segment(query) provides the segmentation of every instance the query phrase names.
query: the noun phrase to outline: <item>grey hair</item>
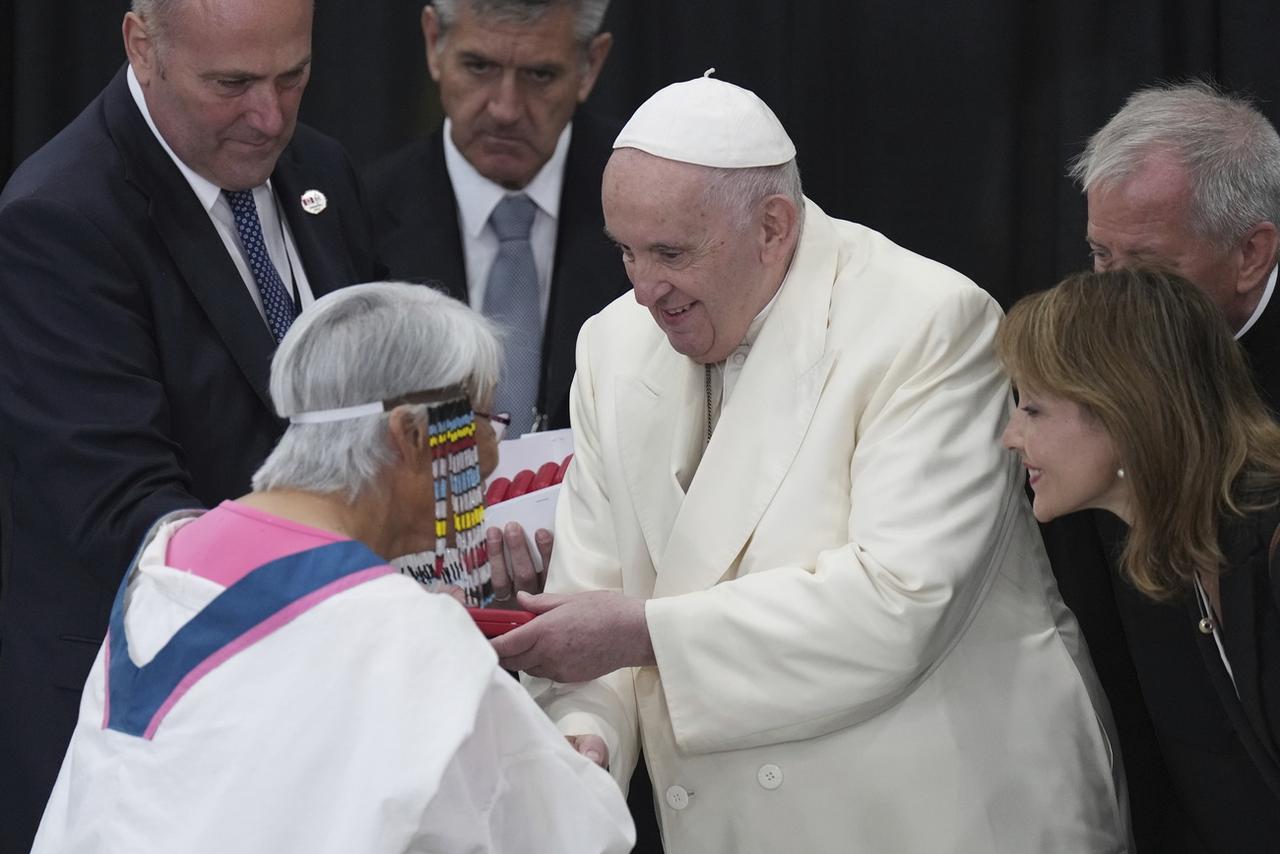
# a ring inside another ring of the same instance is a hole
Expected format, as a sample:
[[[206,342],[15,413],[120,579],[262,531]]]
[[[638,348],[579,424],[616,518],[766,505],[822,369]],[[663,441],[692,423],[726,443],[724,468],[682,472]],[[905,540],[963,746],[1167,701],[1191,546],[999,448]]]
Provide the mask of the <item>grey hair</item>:
[[[162,17],[170,8],[182,0],[131,0],[131,10],[139,16],[145,19]]]
[[[1226,249],[1261,221],[1280,224],[1280,138],[1272,125],[1248,99],[1224,93],[1208,83],[1198,80],[1178,85],[1163,84],[1139,90],[1129,97],[1124,106],[1090,139],[1084,151],[1070,163],[1070,175],[1087,191],[1097,184],[1122,180],[1139,169],[1147,155],[1165,151],[1177,157],[1188,171],[1192,187],[1191,226],[1194,233]]]
[[[477,17],[508,22],[523,26],[536,22],[553,6],[569,5],[574,13],[574,29],[576,41],[585,46],[599,33],[609,4],[609,0],[461,0]],[[433,0],[433,5],[440,22],[441,38],[445,37],[456,19],[459,0]]]
[[[160,43],[166,30],[166,26],[175,7],[179,6],[186,0],[131,0],[131,11],[143,21],[154,38]]]
[[[799,169],[795,158],[787,162],[774,166],[743,168],[725,168],[705,167],[709,175],[704,198],[712,205],[730,211],[737,226],[746,226],[760,202],[771,196],[782,195],[790,199],[796,204],[799,214],[798,226],[803,226],[805,205]]]
[[[191,0],[131,0],[131,9],[146,25],[149,32],[158,45],[163,46],[167,43],[168,30],[174,16],[181,8],[191,5]]]
[[[296,320],[280,344],[271,365],[270,393],[280,417],[394,399],[412,393],[461,383],[474,402],[486,401],[497,383],[501,348],[488,320],[459,301],[427,286],[396,282],[378,282],[344,288],[323,297]],[[387,412],[348,420],[313,424],[290,424],[275,449],[251,479],[254,490],[293,489],[325,494],[341,494],[352,503],[374,486],[395,457],[389,436]],[[425,426],[428,406],[420,403],[409,408]]]
[[[143,20],[158,45],[163,45],[165,41],[166,30],[174,12],[180,7],[189,4],[190,0],[131,0],[131,11]]]

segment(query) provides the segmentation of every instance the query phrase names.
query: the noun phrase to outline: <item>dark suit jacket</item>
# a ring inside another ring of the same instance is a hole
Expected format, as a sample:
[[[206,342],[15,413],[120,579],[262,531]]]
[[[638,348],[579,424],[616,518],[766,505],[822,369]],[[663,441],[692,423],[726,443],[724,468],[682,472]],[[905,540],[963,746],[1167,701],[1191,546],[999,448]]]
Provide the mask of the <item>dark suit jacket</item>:
[[[600,200],[601,176],[620,128],[580,110],[575,117],[564,175],[549,306],[544,333],[538,412],[546,414],[551,428],[569,427],[568,395],[575,368],[575,345],[579,328],[587,319],[630,288],[618,251],[603,235],[604,223]],[[445,165],[442,129],[423,141],[417,141],[376,163],[366,175],[371,212],[380,255],[395,278],[438,281],[446,291],[464,302],[468,300],[463,244],[458,223],[454,192]]]
[[[1229,704],[1219,701],[1225,673],[1199,663],[1205,639],[1197,637],[1187,609],[1194,604],[1159,605],[1147,601],[1119,577],[1116,567],[1126,531],[1122,522],[1104,511],[1081,511],[1040,526],[1063,599],[1077,617],[1114,715],[1128,783],[1137,852],[1272,851],[1280,834],[1280,796],[1271,793],[1253,751],[1233,720]],[[1280,399],[1280,299],[1269,306],[1242,341],[1261,394],[1275,408]],[[1274,685],[1279,677],[1272,669],[1268,677]],[[1256,826],[1245,829],[1240,822],[1253,821]],[[1280,649],[1271,649],[1272,663]],[[1172,692],[1175,680],[1182,692]]]
[[[158,516],[177,508],[213,505],[249,491],[251,475],[283,431],[268,398],[267,381],[274,342],[207,214],[136,108],[122,70],[81,115],[16,171],[0,197],[0,474],[5,498],[4,560],[0,607],[0,851],[26,851],[58,770],[75,720],[80,691],[103,636],[115,590],[146,529]],[[379,275],[354,170],[336,142],[300,125],[271,178],[315,295]],[[297,200],[308,189],[321,189],[330,203],[321,215],[304,214]]]
[[[1197,629],[1201,614],[1193,595],[1168,604],[1152,603],[1118,578],[1113,585],[1118,612],[1178,813],[1173,814],[1181,833],[1155,850],[1194,850],[1241,854],[1274,852],[1280,839],[1280,766],[1275,755],[1280,724],[1280,591],[1272,583],[1267,550],[1280,513],[1274,509],[1243,520],[1223,522],[1220,539],[1227,569],[1220,582],[1224,643],[1235,679],[1234,687],[1213,638]]]
[[[1240,340],[1251,367],[1256,385],[1266,403],[1275,411],[1280,411],[1280,285],[1269,304],[1255,324]]]

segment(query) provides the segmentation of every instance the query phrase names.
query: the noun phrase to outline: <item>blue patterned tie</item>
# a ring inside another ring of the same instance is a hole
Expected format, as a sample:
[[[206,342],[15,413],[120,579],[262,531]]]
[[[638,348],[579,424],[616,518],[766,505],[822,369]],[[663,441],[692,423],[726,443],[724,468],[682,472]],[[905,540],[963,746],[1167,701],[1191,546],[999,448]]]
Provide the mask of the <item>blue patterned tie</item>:
[[[506,196],[492,211],[490,222],[500,241],[498,253],[487,280],[483,308],[484,314],[500,324],[505,331],[503,371],[495,394],[495,410],[509,412],[512,420],[505,437],[519,436],[532,428],[539,385],[542,342],[542,320],[538,279],[529,237],[536,210],[535,204],[526,195]]]
[[[222,191],[230,205],[245,256],[260,293],[265,319],[277,344],[283,338],[297,315],[297,309],[267,251],[252,190]]]

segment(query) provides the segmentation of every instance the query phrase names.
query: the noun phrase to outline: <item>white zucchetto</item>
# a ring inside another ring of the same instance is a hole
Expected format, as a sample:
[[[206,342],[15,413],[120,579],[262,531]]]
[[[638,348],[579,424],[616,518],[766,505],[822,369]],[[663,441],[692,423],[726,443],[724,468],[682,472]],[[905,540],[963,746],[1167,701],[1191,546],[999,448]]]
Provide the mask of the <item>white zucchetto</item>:
[[[615,141],[612,148],[634,148],[655,156],[675,161],[717,168],[744,168],[780,165],[794,159],[795,147],[776,115],[757,95],[741,87],[710,77],[712,68],[703,77],[669,85],[654,94],[636,110]]]

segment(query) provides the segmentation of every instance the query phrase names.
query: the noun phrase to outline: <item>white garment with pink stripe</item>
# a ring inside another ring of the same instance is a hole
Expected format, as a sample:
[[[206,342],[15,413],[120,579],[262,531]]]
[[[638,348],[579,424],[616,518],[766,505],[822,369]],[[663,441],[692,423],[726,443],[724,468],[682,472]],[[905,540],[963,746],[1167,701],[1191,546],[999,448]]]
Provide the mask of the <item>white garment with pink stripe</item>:
[[[409,578],[394,573],[336,594],[214,668],[172,706],[152,741],[104,728],[104,656],[100,653],[87,680],[76,730],[36,840],[34,852],[311,852],[508,851],[628,851],[635,834],[621,796],[610,777],[573,751],[517,684],[497,667],[496,658],[461,607],[449,597],[427,593]],[[224,589],[219,583],[166,563],[170,538],[185,521],[163,526],[143,554],[128,593],[124,621],[132,659],[141,666],[180,628]]]

